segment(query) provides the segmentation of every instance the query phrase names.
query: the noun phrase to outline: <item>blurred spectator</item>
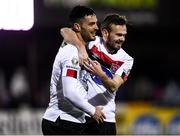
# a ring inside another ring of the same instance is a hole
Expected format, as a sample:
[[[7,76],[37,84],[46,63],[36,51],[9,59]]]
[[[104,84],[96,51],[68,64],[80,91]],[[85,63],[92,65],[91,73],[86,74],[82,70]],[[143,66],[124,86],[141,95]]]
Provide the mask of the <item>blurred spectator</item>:
[[[47,80],[41,83],[43,84],[40,85],[40,89],[38,91],[34,92],[33,99],[33,107],[36,108],[46,108],[48,106],[48,102],[50,102],[46,100],[49,100],[49,88],[50,84],[48,83],[51,81]]]
[[[12,97],[12,106],[14,107],[18,107],[23,104],[29,104],[30,96],[30,88],[29,83],[27,79],[27,74],[25,68],[21,67],[18,67],[15,71],[10,81],[10,89]]]
[[[169,82],[165,87],[164,92],[162,98],[162,103],[166,105],[173,106],[179,106],[180,104],[180,87],[176,81],[169,81]]]
[[[153,93],[154,85],[150,79],[147,78],[149,77],[139,77],[134,83],[134,87],[132,88],[133,90],[131,95],[132,99],[137,100],[151,100],[153,96],[152,97]]]
[[[8,94],[8,91],[6,87],[6,82],[4,73],[0,68],[0,108],[5,108],[9,107],[10,103],[10,98]]]

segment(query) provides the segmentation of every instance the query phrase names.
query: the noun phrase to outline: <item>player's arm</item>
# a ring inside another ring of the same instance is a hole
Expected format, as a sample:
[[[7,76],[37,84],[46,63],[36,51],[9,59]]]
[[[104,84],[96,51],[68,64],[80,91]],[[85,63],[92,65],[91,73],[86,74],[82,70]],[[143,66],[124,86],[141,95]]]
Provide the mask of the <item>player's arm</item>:
[[[78,77],[80,68],[78,63],[74,63],[72,62],[76,62],[72,60],[79,57],[72,55],[74,53],[71,53],[71,55],[65,54],[64,54],[59,57],[63,57],[63,61],[61,61],[62,67],[62,82],[64,97],[68,99],[72,104],[81,110],[92,116],[97,122],[103,122],[103,120],[105,117],[102,111],[100,110],[103,110],[99,107],[95,107],[90,104],[85,98],[85,97],[87,94],[87,93],[83,86],[78,79],[80,78]],[[73,50],[68,50],[71,51]]]
[[[73,105],[74,105],[83,111],[84,111],[88,114],[92,116],[95,112],[95,107],[90,104],[83,98],[84,94],[82,94],[80,90],[84,89],[77,79],[73,78],[75,77],[66,76],[64,77],[62,77],[63,89],[64,95],[67,99],[71,101]],[[73,71],[72,69],[71,71]]]
[[[108,77],[104,72],[103,74],[99,75],[99,78],[102,82],[106,88],[112,92],[113,92],[117,91],[120,86],[124,83],[124,81],[121,76],[117,75],[114,75],[112,79]]]
[[[75,45],[78,50],[80,63],[82,66],[83,64],[84,63],[82,62],[87,61],[88,57],[88,56],[85,45],[79,40],[76,34],[71,28],[65,27],[60,29],[60,33],[64,39],[64,41],[73,45]]]
[[[117,91],[120,86],[124,83],[124,81],[122,77],[118,75],[114,75],[113,78],[108,77],[105,72],[101,69],[101,65],[96,61],[89,60],[89,63],[86,62],[84,66],[85,66],[85,68],[93,74],[97,76],[101,81],[106,88],[112,92],[113,92]]]
[[[64,96],[74,105],[78,108],[85,112],[91,116],[99,123],[99,122],[103,122],[103,121],[105,117],[102,111],[101,112],[102,108],[100,107],[95,107],[93,106],[84,99],[86,98],[83,98],[83,93],[82,95],[80,91],[78,90],[82,89],[80,90],[85,89],[81,86],[79,86],[79,81],[76,80],[76,79],[69,77],[63,77],[62,80],[63,84],[63,88]]]

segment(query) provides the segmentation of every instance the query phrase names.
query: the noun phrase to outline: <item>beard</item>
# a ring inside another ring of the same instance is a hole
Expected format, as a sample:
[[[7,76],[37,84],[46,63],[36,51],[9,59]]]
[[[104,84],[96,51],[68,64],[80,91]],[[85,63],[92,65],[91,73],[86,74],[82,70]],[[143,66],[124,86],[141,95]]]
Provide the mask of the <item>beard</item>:
[[[82,35],[81,33],[82,37],[85,41],[86,42],[94,41],[96,39],[94,35],[94,37],[89,33],[82,33]]]
[[[119,43],[115,42],[107,42],[107,47],[111,54],[114,54],[118,52],[118,51],[121,47],[120,43],[118,42]],[[118,46],[117,47],[117,45],[118,45]]]

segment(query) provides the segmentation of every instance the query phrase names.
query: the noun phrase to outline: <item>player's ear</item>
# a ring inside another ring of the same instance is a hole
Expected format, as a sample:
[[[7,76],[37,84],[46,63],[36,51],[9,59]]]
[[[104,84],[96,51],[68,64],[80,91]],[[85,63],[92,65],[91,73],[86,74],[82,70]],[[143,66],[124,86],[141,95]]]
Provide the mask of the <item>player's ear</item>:
[[[107,30],[108,29],[101,29],[101,33],[104,40],[106,41],[108,39],[109,33]]]
[[[73,28],[74,31],[76,32],[80,32],[81,28],[79,23],[74,23]]]

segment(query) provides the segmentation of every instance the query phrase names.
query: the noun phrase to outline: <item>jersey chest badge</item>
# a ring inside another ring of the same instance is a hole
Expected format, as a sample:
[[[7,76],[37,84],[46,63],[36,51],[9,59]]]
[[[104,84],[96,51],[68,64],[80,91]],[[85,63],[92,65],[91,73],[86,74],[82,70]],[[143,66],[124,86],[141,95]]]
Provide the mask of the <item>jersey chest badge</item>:
[[[78,59],[79,58],[74,57],[71,61],[74,66],[77,66],[79,62]]]
[[[121,67],[118,65],[113,63],[111,66],[110,70],[113,74]]]

